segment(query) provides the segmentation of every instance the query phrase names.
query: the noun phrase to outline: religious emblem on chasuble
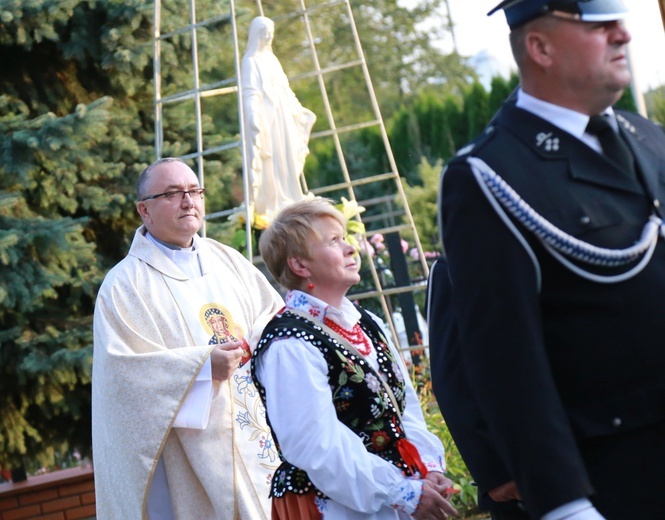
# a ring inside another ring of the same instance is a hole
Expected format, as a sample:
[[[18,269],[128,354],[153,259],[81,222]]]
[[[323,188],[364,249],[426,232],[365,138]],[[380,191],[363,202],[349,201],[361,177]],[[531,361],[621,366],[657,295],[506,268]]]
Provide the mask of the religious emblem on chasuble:
[[[240,365],[241,366],[247,363],[251,358],[251,353],[249,345],[244,337],[244,333],[241,326],[235,323],[231,314],[227,308],[217,303],[209,303],[202,307],[199,314],[201,323],[211,337],[208,343],[209,345],[218,344],[223,344],[241,341],[242,343],[243,354]]]

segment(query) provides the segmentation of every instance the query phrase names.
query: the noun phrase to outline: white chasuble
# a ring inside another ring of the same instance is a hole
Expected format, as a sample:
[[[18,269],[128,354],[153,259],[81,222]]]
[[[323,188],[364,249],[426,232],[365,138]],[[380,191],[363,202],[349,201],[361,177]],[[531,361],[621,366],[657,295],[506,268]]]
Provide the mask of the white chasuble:
[[[201,464],[220,464],[224,471],[224,479],[234,482],[235,492],[229,496],[220,498],[224,503],[224,511],[237,511],[235,518],[255,519],[270,518],[269,482],[279,463],[270,432],[265,420],[265,410],[251,379],[248,361],[251,354],[247,351],[242,360],[242,364],[228,381],[213,383],[213,401],[208,426],[226,433],[222,439],[206,437],[212,451],[219,452],[217,460],[202,460]],[[231,342],[241,341],[245,338],[249,327],[239,302],[244,292],[242,280],[232,277],[222,279],[216,275],[224,266],[213,263],[212,271],[199,278],[186,280],[178,280],[163,276],[182,313],[183,317],[196,344],[222,345]],[[180,437],[197,437],[199,430],[185,429],[175,429],[176,434]],[[178,503],[177,497],[172,497],[174,504]]]
[[[208,423],[206,429],[173,428],[173,422],[211,351],[226,341],[247,339],[253,349],[263,327],[283,305],[282,300],[259,271],[237,252],[212,240],[195,238],[203,277],[190,279],[145,236],[145,227],[140,227],[136,234],[128,256],[108,273],[99,291],[95,310],[92,390],[93,454],[98,519],[147,520],[146,506],[147,495],[159,458],[164,461],[169,491],[176,520],[264,519],[270,517],[269,480],[279,464],[255,387],[251,383],[248,364],[242,365],[226,382],[213,381],[213,393]]]

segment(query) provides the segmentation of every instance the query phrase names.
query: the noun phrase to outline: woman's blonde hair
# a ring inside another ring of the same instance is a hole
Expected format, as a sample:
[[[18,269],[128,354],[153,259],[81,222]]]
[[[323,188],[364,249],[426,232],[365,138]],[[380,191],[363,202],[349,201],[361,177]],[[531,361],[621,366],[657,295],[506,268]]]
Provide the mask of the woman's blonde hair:
[[[262,232],[259,242],[259,250],[262,258],[275,280],[287,289],[298,289],[304,279],[295,274],[288,265],[288,258],[292,257],[310,259],[310,245],[312,238],[316,237],[316,232],[313,227],[313,223],[318,219],[324,217],[330,217],[338,221],[346,230],[346,220],[343,214],[333,206],[332,201],[321,197],[315,197],[296,202],[288,206],[281,211],[266,230]]]

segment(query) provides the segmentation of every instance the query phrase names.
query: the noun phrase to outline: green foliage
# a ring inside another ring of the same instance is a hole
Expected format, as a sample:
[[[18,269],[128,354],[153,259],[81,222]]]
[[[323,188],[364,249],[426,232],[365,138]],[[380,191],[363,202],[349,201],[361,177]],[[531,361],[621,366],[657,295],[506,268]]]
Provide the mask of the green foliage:
[[[665,125],[665,85],[645,93],[645,103],[647,107],[647,112],[652,120],[661,124],[661,125]]]
[[[516,89],[519,84],[519,75],[514,71],[508,79],[501,76],[492,77],[489,95],[489,112],[492,114],[496,113],[503,103],[512,93]]]
[[[517,85],[518,77],[514,74],[509,80],[497,77],[492,80],[492,90],[488,93],[480,83],[475,82],[459,89],[460,95],[425,88],[411,99],[409,105],[404,105],[395,113],[388,126],[391,146],[401,176],[405,178],[411,186],[423,183],[418,171],[423,157],[432,165],[439,159],[447,160],[453,157],[458,149],[466,144],[481,132],[501,104],[511,93]]]
[[[442,160],[438,160],[432,166],[424,156],[418,168],[418,174],[422,184],[413,186],[403,179],[403,186],[412,214],[420,240],[424,249],[428,251],[440,251],[441,247],[438,235],[437,216],[437,197],[439,180],[443,165]]]
[[[96,292],[107,268],[125,253],[131,229],[136,228],[132,195],[135,176],[152,158],[152,122],[142,120],[137,107],[152,96],[127,97],[133,81],[118,74],[116,49],[133,41],[129,34],[152,25],[127,3],[117,10],[114,2],[46,1],[4,2],[1,15],[0,55],[5,71],[0,78],[0,311],[0,466],[26,466],[47,465],[76,447],[85,455],[90,451],[90,387],[92,340],[92,313]],[[114,46],[101,43],[112,27],[122,26],[122,16],[136,24],[123,27],[126,38]],[[143,47],[148,54],[142,64],[149,64],[151,47]],[[139,78],[134,85],[145,84]]]
[[[398,169],[412,181],[408,174],[414,172],[423,154],[434,160],[439,156],[435,150],[429,151],[430,147],[441,148],[438,141],[445,139],[451,143],[450,130],[445,126],[440,128],[441,115],[431,112],[425,102],[419,115],[431,121],[431,131],[421,143],[418,135],[400,140],[400,133],[423,129],[413,119],[410,100],[414,92],[431,91],[433,99],[441,92],[459,95],[464,85],[475,76],[464,57],[457,55],[444,55],[431,44],[445,30],[440,26],[425,28],[422,22],[432,16],[437,16],[445,3],[441,0],[422,0],[405,7],[396,0],[375,0],[361,3],[351,2],[356,25],[383,117],[388,120],[399,110],[401,122],[393,123],[391,142],[393,149],[403,142],[417,146],[397,151]],[[345,164],[341,164],[337,149],[332,139],[314,139],[309,142],[310,153],[305,166],[305,175],[310,189],[337,184],[344,181],[341,174],[343,168],[347,169],[352,180],[392,170],[378,128],[367,128],[341,136]],[[324,78],[334,115],[336,127],[375,119],[361,69],[355,68],[326,73]],[[321,66],[325,67],[358,60],[344,7],[339,6],[340,16],[328,13],[324,19],[312,15],[313,33],[317,41],[317,51]],[[302,48],[302,39],[294,22],[293,33],[288,35],[283,22],[276,30],[274,49],[289,76],[311,71],[312,64],[306,62],[311,56]],[[292,86],[303,104],[321,115],[325,114],[316,82],[292,81]],[[356,190],[356,197],[362,200],[385,195],[385,185],[360,185]],[[313,131],[329,130],[328,119],[320,116]],[[450,157],[454,151],[452,143],[446,150]],[[336,198],[349,193],[333,193]],[[368,208],[370,214],[375,210]]]
[[[0,181],[0,319],[2,325],[0,359],[0,465],[21,465],[21,455],[28,453],[37,460],[48,463],[57,452],[66,450],[69,442],[88,450],[89,423],[88,418],[91,348],[91,308],[102,274],[98,265],[94,244],[84,238],[88,219],[80,216],[84,212],[111,211],[97,199],[85,182],[87,175],[83,167],[93,161],[85,160],[94,138],[102,138],[105,132],[108,101],[103,99],[87,107],[79,106],[75,113],[61,118],[49,113],[32,120],[4,112],[0,121],[3,176]]]
[[[392,149],[400,174],[412,185],[421,182],[417,170],[422,157],[426,158],[430,162],[435,162],[440,158],[448,159],[454,155],[461,139],[459,133],[462,122],[462,112],[460,108],[461,101],[452,95],[448,95],[442,98],[436,93],[430,90],[425,90],[414,97],[410,107],[403,106],[391,120],[389,134]]]
[[[0,331],[0,465],[19,465],[25,455],[32,462],[46,463],[76,447],[85,455],[90,449],[90,382],[92,343],[91,322],[96,291],[107,270],[125,255],[138,219],[134,206],[135,180],[142,169],[154,159],[153,100],[151,85],[153,73],[153,4],[142,0],[8,0],[0,8],[0,58],[4,66],[0,81]],[[187,87],[191,82],[191,38],[180,33],[162,42],[165,89]],[[196,143],[191,106],[183,103],[166,112],[165,153],[176,155],[190,152]],[[228,20],[221,17],[199,39],[199,66],[203,79],[229,66],[227,54],[219,53],[220,38],[229,36]],[[237,195],[237,186],[228,186],[240,163],[238,158],[221,154],[208,160],[210,202],[223,205]],[[228,107],[218,106],[204,114],[204,137],[210,145],[218,145],[238,130],[226,130]],[[163,2],[163,29],[181,28],[188,18],[179,1]],[[198,13],[228,11],[228,3],[198,0]]]
[[[446,476],[454,482],[457,493],[452,496],[450,500],[459,512],[461,518],[467,518],[478,513],[477,502],[477,487],[473,485],[473,480],[455,444],[432,394],[431,384],[427,382],[419,387],[419,397],[428,430],[439,438],[444,445],[446,466]]]
[[[480,83],[475,82],[463,89],[460,98],[451,94],[444,95],[425,89],[412,99],[410,107],[405,106],[396,112],[389,125],[389,137],[397,165],[402,178],[405,192],[419,236],[425,250],[440,251],[441,245],[438,238],[437,211],[436,205],[440,173],[444,163],[455,155],[456,151],[482,132],[494,113],[517,86],[519,79],[515,73],[508,79],[497,77],[491,81],[492,90],[488,93]]]
[[[613,107],[635,112],[637,108],[632,88],[628,87],[623,93],[621,97]]]
[[[17,44],[31,50],[33,45],[47,41],[57,41],[59,37],[57,27],[65,24],[72,15],[75,8],[82,3],[81,0],[54,1],[50,0],[33,0],[29,2],[18,0],[10,0],[3,2],[1,7],[0,26],[0,45],[8,45]]]
[[[466,142],[470,141],[480,134],[493,115],[490,111],[489,102],[489,94],[479,82],[474,82],[471,86],[465,93],[463,97],[464,111],[466,118]]]
[[[433,46],[433,42],[441,38],[446,30],[444,26],[425,23],[427,19],[440,18],[445,1],[441,0],[415,1],[411,7],[405,7],[397,0],[375,0],[371,2],[352,2],[356,12],[355,18],[377,96],[381,101],[381,108],[385,117],[391,117],[394,111],[410,96],[432,84],[436,84],[450,92],[454,92],[476,76],[474,71],[469,67],[465,58],[457,54],[443,54]]]

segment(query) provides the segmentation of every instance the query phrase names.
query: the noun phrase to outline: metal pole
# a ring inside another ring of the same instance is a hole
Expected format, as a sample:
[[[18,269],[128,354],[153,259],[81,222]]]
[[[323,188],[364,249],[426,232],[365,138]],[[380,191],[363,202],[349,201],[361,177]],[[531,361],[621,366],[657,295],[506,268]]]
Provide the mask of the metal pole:
[[[352,31],[358,54],[361,60],[363,74],[364,74],[373,109],[377,118],[380,122],[379,126],[386,151],[391,170],[396,176],[396,187],[401,201],[404,202],[403,207],[405,214],[410,225],[414,231],[413,238],[419,255],[419,259],[425,279],[429,277],[429,267],[425,258],[423,248],[417,230],[398,171],[386,129],[381,116],[377,98],[372,83],[354,18],[349,0],[347,0],[346,5]]]
[[[244,109],[244,101],[242,89],[241,64],[241,58],[239,50],[239,46],[235,5],[235,0],[230,0],[230,9],[232,29],[234,45],[234,57],[237,88],[237,94],[239,129],[241,144],[241,156],[243,180],[245,218],[246,250],[246,256],[249,261],[253,261],[254,252],[252,242],[253,233],[252,228],[252,222],[254,217],[253,194],[250,198],[250,193],[253,188],[250,182],[249,175],[251,165],[248,164]],[[262,17],[263,10],[260,2],[257,3]]]
[[[204,189],[204,174],[203,155],[202,118],[201,99],[198,55],[198,44],[196,22],[196,4],[195,0],[189,0],[190,14],[190,28],[192,52],[193,72],[193,82],[195,94],[194,98],[195,104],[197,160],[197,170],[200,186]],[[206,223],[204,218],[202,227],[200,231],[202,236],[206,237]]]
[[[155,152],[157,160],[162,157],[163,136],[162,106],[161,101],[161,4],[161,0],[156,0],[154,5],[153,42],[154,64],[153,70],[154,78],[154,94],[155,116]]]

